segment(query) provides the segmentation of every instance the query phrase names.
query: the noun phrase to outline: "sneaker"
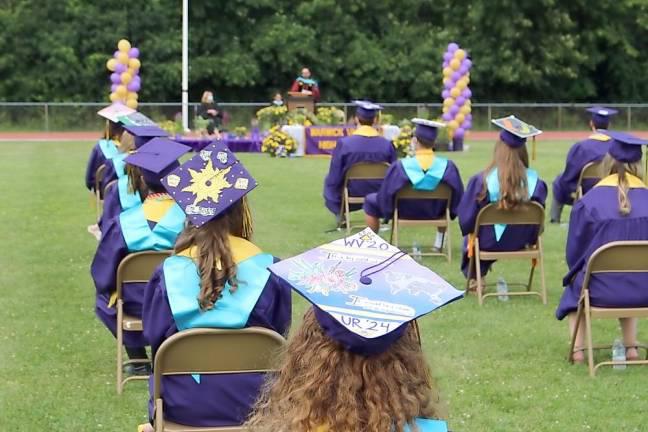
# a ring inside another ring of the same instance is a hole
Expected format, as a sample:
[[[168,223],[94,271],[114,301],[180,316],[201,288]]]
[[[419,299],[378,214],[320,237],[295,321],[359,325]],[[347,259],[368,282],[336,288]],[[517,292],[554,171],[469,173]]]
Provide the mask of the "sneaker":
[[[125,365],[123,369],[125,374],[131,376],[147,376],[151,374],[151,367],[150,363],[131,363]]]

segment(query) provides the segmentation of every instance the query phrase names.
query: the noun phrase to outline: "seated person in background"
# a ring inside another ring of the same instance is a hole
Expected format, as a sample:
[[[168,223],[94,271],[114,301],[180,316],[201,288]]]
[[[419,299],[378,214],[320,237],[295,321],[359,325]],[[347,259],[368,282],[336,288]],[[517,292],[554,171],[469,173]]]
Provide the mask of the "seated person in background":
[[[198,115],[208,121],[207,130],[208,135],[215,135],[220,128],[223,118],[223,114],[216,103],[212,91],[205,91],[202,96],[201,100],[201,104],[198,110]]]
[[[135,166],[125,163],[123,170],[125,175],[119,175],[115,183],[110,186],[106,185],[102,214],[99,219],[98,225],[100,230],[103,229],[106,223],[116,217],[122,212],[142,203],[142,198],[138,190],[143,187],[141,180],[141,172],[139,168]],[[119,153],[123,161],[130,153],[135,151],[135,138],[128,132],[123,132]],[[157,140],[169,141],[165,138],[154,138]]]
[[[86,186],[90,191],[95,192],[96,174],[97,169],[118,154],[123,128],[119,123],[106,120],[107,125],[107,129],[105,133],[105,137],[99,140],[95,145],[92,150],[88,160],[85,177],[85,182]],[[103,191],[99,190],[101,196]]]
[[[610,139],[605,133],[609,126],[610,118],[618,113],[615,109],[601,107],[593,107],[586,110],[592,114],[589,126],[593,133],[586,139],[575,143],[568,152],[564,171],[553,180],[553,198],[551,210],[551,223],[560,223],[561,214],[564,205],[573,205],[573,195],[576,191],[578,181],[581,171],[588,163],[601,161],[608,151],[610,144]],[[595,181],[585,180],[583,186],[583,194],[594,186]]]
[[[301,72],[301,75],[297,78],[295,80],[290,88],[290,92],[298,92],[307,95],[311,95],[316,103],[320,98],[320,89],[316,80],[312,79],[310,70],[306,67],[304,67]]]
[[[648,142],[625,133],[609,132],[611,139],[609,150],[602,163],[603,179],[574,205],[570,219],[566,251],[566,259],[569,270],[563,281],[565,288],[555,315],[560,321],[567,315],[570,335],[575,331],[576,313],[588,262],[591,256],[599,247],[614,241],[648,240],[648,189],[642,180],[642,146]],[[592,306],[628,308],[648,306],[648,274],[644,273],[617,273],[597,274],[591,277],[588,287]],[[627,360],[638,360],[637,346],[637,318],[625,318],[620,320]],[[572,357],[575,362],[582,362],[585,331],[582,319]]]
[[[342,195],[342,190],[346,173],[352,165],[363,162],[386,163],[390,164],[398,158],[393,144],[381,136],[375,127],[378,123],[379,112],[382,108],[381,106],[367,101],[355,101],[356,109],[356,123],[358,127],[351,136],[340,138],[332,154],[329,170],[324,183],[324,190],[323,194],[326,207],[339,219],[341,215]],[[350,196],[362,197],[379,190],[382,181],[354,181],[349,184]],[[358,205],[353,205],[350,210],[357,210],[362,208]]]
[[[189,147],[173,142],[169,143],[152,141],[125,159],[128,164],[141,168],[142,177],[132,187],[137,190],[144,201],[141,205],[133,207],[107,222],[91,266],[91,273],[96,289],[96,315],[115,336],[117,313],[114,303],[116,299],[116,271],[122,259],[131,253],[149,250],[159,250],[172,249],[178,235],[184,227],[185,216],[181,209],[165,191],[159,179],[178,166],[177,158],[190,151]],[[124,310],[126,314],[141,318],[145,283],[133,283],[123,290]],[[129,359],[146,359],[145,340],[141,332],[126,331],[124,335],[124,343]],[[147,375],[151,370],[148,364],[130,364],[126,373]]]
[[[458,214],[461,231],[464,236],[464,247],[461,267],[465,277],[470,278],[469,289],[476,289],[475,268],[469,269],[470,256],[474,253],[471,235],[474,229],[477,216],[481,209],[491,203],[497,203],[500,209],[513,209],[522,202],[535,201],[544,206],[547,190],[545,182],[539,178],[537,172],[529,167],[529,160],[525,140],[542,132],[512,116],[503,119],[493,120],[493,123],[502,128],[498,141],[495,146],[493,160],[483,171],[471,177],[458,208]],[[537,226],[517,225],[512,226],[497,225],[481,227],[479,234],[480,249],[488,251],[516,251],[536,242],[538,231]],[[484,277],[494,262],[481,260],[480,274]]]
[[[378,232],[380,218],[391,219],[394,209],[396,195],[404,186],[411,185],[415,190],[432,191],[442,182],[448,185],[452,190],[452,199],[448,204],[451,218],[455,219],[457,207],[463,194],[464,188],[458,169],[453,162],[434,153],[434,145],[439,127],[445,127],[445,124],[429,120],[415,118],[411,121],[416,125],[415,134],[416,149],[414,157],[408,157],[392,163],[378,192],[368,194],[365,198],[364,207],[366,223],[374,232]],[[402,200],[399,206],[399,217],[406,219],[437,219],[445,216],[446,202],[437,200],[416,200],[412,201]],[[434,249],[442,249],[445,230],[437,232]]]
[[[273,97],[272,104],[275,106],[283,106],[284,104],[284,102],[282,94],[280,92],[276,92]]]
[[[263,252],[250,241],[253,232],[251,215],[245,195],[256,187],[257,183],[228,149],[218,142],[203,149],[212,153],[206,160],[200,155],[194,157],[164,180],[166,188],[187,213],[189,223],[178,239],[173,256],[167,259],[155,272],[146,288],[143,319],[145,337],[150,345],[154,356],[161,344],[168,338],[179,331],[191,328],[239,328],[259,326],[285,334],[289,327],[291,316],[291,289],[268,271],[267,267],[274,262],[273,256]],[[182,424],[196,427],[240,425],[245,421],[263,383],[264,375],[260,373],[205,375],[197,377],[187,375],[162,377],[162,392],[165,419]],[[149,419],[154,419],[153,401],[149,402]],[[150,424],[143,430],[153,430]]]

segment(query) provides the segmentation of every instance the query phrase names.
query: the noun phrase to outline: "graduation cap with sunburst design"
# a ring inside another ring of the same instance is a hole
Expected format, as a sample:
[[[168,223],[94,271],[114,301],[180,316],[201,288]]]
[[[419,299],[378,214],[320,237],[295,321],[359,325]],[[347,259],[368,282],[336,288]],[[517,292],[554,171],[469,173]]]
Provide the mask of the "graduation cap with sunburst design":
[[[195,156],[170,173],[162,181],[165,188],[183,210],[192,224],[199,227],[220,215],[232,205],[240,200],[258,184],[243,165],[223,142],[214,142],[202,150]]]

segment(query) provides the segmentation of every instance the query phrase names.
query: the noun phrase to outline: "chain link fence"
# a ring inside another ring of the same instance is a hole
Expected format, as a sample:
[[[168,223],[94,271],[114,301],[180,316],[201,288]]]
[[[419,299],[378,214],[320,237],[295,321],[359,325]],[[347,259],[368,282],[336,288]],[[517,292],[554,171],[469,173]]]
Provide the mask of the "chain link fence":
[[[102,122],[95,113],[107,104],[103,103],[36,103],[0,102],[0,131],[84,131],[102,129]],[[472,107],[473,121],[473,130],[491,130],[490,119],[513,114],[543,130],[580,130],[585,128],[590,116],[584,111],[590,104],[547,103],[539,104],[511,103],[474,103]],[[604,104],[620,111],[613,121],[615,129],[648,130],[648,104],[611,104]],[[391,116],[396,124],[402,120],[418,116],[432,118],[440,116],[442,103],[385,103],[383,113]],[[226,113],[224,127],[230,130],[237,126],[249,127],[257,110],[269,105],[265,103],[219,103],[220,107]],[[138,109],[157,122],[168,121],[180,121],[181,103],[141,103]],[[348,119],[354,114],[353,105],[348,103],[322,103],[318,106],[333,106],[344,110]],[[191,103],[190,108],[190,128],[197,113],[199,103]]]

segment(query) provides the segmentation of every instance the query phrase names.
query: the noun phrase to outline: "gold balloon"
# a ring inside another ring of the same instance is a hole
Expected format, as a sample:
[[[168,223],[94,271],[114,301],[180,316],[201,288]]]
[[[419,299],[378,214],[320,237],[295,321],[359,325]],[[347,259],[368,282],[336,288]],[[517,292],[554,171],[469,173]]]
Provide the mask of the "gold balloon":
[[[467,82],[462,79],[460,79],[457,83],[456,85],[458,89],[462,90],[466,88],[467,86]]]
[[[125,72],[121,74],[120,79],[121,77],[121,82],[126,85],[130,83],[131,82],[133,78],[131,74],[127,72]]]
[[[129,58],[127,53],[122,51],[118,53],[117,61],[118,59],[119,63],[121,63],[127,65],[129,61]]]
[[[444,77],[448,77],[452,74],[453,70],[449,67],[445,67],[444,69],[443,67],[443,73]]]
[[[443,80],[443,84],[446,85],[450,82],[450,78],[449,77],[445,77]]]
[[[131,46],[130,42],[129,41],[125,39],[121,39],[118,43],[118,47],[119,51],[126,53],[130,50]]]
[[[128,91],[125,85],[119,85],[116,90],[115,92],[119,97],[124,98],[127,96],[128,92]]]
[[[110,97],[111,102],[115,102],[119,100],[120,99],[118,95],[114,92],[112,92],[109,97]]]
[[[131,58],[128,63],[129,69],[136,70],[137,70],[141,67],[141,63],[139,59],[135,58]]]
[[[137,100],[138,98],[138,94],[135,92],[133,92],[129,91],[126,97],[128,99],[133,99]]]
[[[463,113],[459,112],[455,117],[455,119],[459,125],[460,124],[463,123],[464,119],[465,119],[465,115]]]
[[[446,98],[443,103],[444,105],[449,107],[453,105],[455,103],[455,99],[453,98]]]
[[[455,120],[451,120],[453,121],[448,122],[447,127],[452,130],[457,129],[459,125],[459,123]]]
[[[460,111],[459,112],[464,115],[466,115],[470,113],[471,112],[471,108],[470,105],[463,105],[460,109]]]
[[[455,87],[450,91],[451,96],[454,98],[456,98],[460,96],[461,92],[459,88]]]
[[[106,64],[108,70],[113,71],[114,73],[117,64],[117,60],[113,58],[112,58],[108,60]]]
[[[459,49],[455,51],[454,57],[461,61],[462,60],[466,57],[466,53],[465,50],[461,49]]]
[[[453,58],[450,63],[450,67],[455,71],[459,69],[460,67],[461,62],[457,58]]]
[[[138,101],[135,99],[128,99],[126,102],[126,106],[127,106],[132,109],[136,109],[138,106]]]

